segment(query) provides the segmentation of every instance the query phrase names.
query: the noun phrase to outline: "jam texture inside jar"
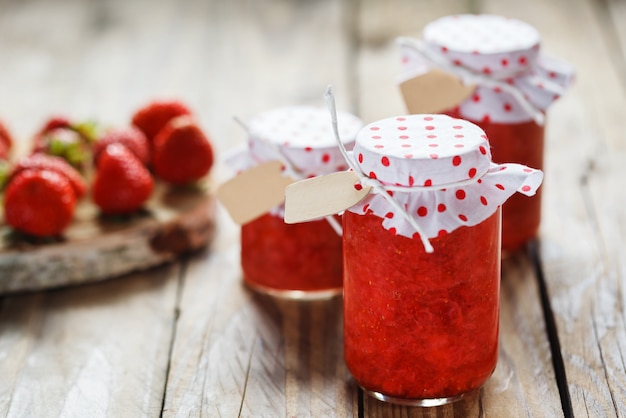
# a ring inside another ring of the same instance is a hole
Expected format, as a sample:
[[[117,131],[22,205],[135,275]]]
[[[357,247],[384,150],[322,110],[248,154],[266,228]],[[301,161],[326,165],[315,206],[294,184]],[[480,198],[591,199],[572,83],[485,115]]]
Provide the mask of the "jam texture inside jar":
[[[357,382],[369,392],[379,396],[406,399],[430,399],[451,398],[471,392],[481,386],[493,372],[497,361],[500,266],[500,211],[496,212],[477,226],[461,228],[431,240],[435,252],[426,254],[420,241],[395,235],[382,227],[380,218],[370,213],[363,215],[346,212],[344,216],[344,252],[345,256],[344,299],[344,324],[345,358],[348,367]]]
[[[501,232],[500,206],[517,191],[530,195],[534,194],[542,179],[542,172],[517,164],[492,164],[488,139],[483,130],[470,122],[443,115],[407,115],[370,123],[359,132],[352,155],[356,163],[353,167],[361,182],[371,186],[373,191],[343,213],[344,289],[344,347],[346,364],[357,382],[367,393],[381,400],[408,405],[435,406],[458,400],[477,389],[489,378],[497,363]]]
[[[341,219],[335,216],[293,225],[284,223],[284,205],[280,205],[260,217],[241,226],[241,262],[245,283],[256,291],[281,297],[299,299],[312,299],[328,297],[342,293],[342,260]],[[311,106],[296,106],[276,109],[261,113],[251,120],[248,125],[249,136],[248,141],[247,165],[252,166],[269,161],[281,161],[284,168],[283,174],[297,180],[335,172],[346,168],[346,164],[334,138],[331,125],[328,120],[328,113],[325,109]],[[356,134],[363,124],[359,119],[348,113],[340,113],[342,127],[340,132],[342,144],[347,148],[352,148]]]
[[[299,224],[285,224],[282,218],[271,214],[267,214],[242,226],[241,235],[241,260],[245,281],[252,287],[270,293],[285,291],[318,292],[339,293],[342,289],[342,239],[326,220],[312,221]]]

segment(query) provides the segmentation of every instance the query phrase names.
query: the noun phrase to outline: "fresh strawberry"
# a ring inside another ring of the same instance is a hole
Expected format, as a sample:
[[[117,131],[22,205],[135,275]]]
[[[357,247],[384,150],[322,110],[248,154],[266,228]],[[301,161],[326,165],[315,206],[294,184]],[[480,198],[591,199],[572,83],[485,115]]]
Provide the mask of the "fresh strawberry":
[[[70,182],[64,175],[52,170],[31,168],[23,170],[14,177],[9,184],[5,193],[5,218],[7,223],[15,229],[31,235],[42,237],[60,235],[69,224],[72,219],[76,202],[76,197]]]
[[[63,158],[44,154],[33,154],[19,160],[10,172],[8,181],[11,182],[13,178],[23,171],[31,169],[50,170],[58,173],[66,177],[69,181],[73,189],[77,199],[81,198],[86,193],[87,187],[85,182],[80,173],[65,160]]]
[[[153,158],[153,168],[155,175],[164,181],[174,184],[186,184],[197,180],[208,174],[213,164],[214,155],[212,146],[208,138],[192,117],[182,116],[171,120],[159,133],[154,141]]]
[[[94,161],[97,166],[97,161],[101,152],[109,145],[113,143],[119,143],[127,147],[146,167],[150,161],[150,147],[147,139],[143,132],[134,127],[129,127],[127,128],[117,128],[111,129],[98,139],[94,146],[93,152],[94,156]]]
[[[61,128],[70,128],[72,125],[72,123],[68,117],[63,115],[56,115],[48,118],[42,127],[39,132],[40,134],[44,134],[56,129]]]
[[[131,119],[133,125],[139,128],[146,136],[149,142],[152,143],[159,132],[170,120],[176,117],[184,115],[191,115],[192,113],[188,106],[177,100],[155,100],[138,109],[133,115]]]
[[[94,142],[96,135],[96,127],[94,123],[89,122],[77,123],[63,116],[54,116],[47,120],[42,127],[35,135],[33,139],[33,153],[41,153],[58,156],[63,158],[76,168],[83,169],[86,163],[89,159],[91,143]]]
[[[9,154],[11,150],[13,142],[12,136],[6,126],[0,120],[0,160],[8,160]]]
[[[109,145],[101,151],[96,169],[92,192],[94,201],[104,214],[128,214],[142,207],[153,191],[153,180],[148,170],[136,156],[122,144],[115,143]]]
[[[1,140],[0,141],[0,160],[8,160],[11,148],[12,147],[5,142]]]
[[[68,118],[64,116],[52,116],[46,121],[38,132],[34,135],[33,142],[33,152],[44,152],[47,147],[47,136],[54,131],[58,129],[71,129],[72,124]]]

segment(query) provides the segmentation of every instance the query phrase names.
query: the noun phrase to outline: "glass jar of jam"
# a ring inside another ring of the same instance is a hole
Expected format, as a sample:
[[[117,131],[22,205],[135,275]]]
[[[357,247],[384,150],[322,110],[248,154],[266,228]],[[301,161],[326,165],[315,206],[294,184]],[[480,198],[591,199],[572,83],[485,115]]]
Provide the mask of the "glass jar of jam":
[[[241,262],[245,283],[251,288],[260,292],[286,298],[311,299],[330,297],[342,293],[342,256],[341,219],[337,216],[329,217],[300,224],[289,225],[284,223],[284,206],[282,205],[243,225],[241,229]],[[248,123],[249,166],[277,159],[283,163],[285,175],[300,179],[326,174],[345,169],[346,165],[332,133],[328,112],[321,108],[305,106],[297,106],[271,110],[258,115]],[[339,119],[342,126],[340,135],[343,145],[352,148],[356,134],[363,124],[357,117],[347,113],[339,113]]]
[[[493,372],[497,362],[498,346],[501,217],[500,206],[516,191],[529,195],[535,193],[542,179],[542,172],[517,164],[492,164],[487,137],[482,129],[472,123],[442,115],[410,115],[381,120],[366,126],[358,133],[352,154],[362,183],[378,185],[361,201],[343,214],[344,286],[344,339],[345,361],[356,382],[369,394],[381,400],[408,405],[433,406],[456,401],[480,388]]]
[[[543,170],[545,111],[565,90],[573,78],[573,69],[568,65],[540,53],[540,34],[534,27],[522,21],[491,15],[457,15],[443,17],[428,24],[423,31],[423,42],[419,51],[406,49],[402,59],[406,66],[411,69],[436,67],[457,75],[467,84],[476,85],[475,90],[470,96],[457,105],[441,113],[468,120],[481,127],[489,138],[493,162],[515,162]],[[502,226],[503,230],[502,243],[504,252],[514,252],[538,234],[541,215],[541,192],[530,198],[519,195],[512,196],[503,207]]]

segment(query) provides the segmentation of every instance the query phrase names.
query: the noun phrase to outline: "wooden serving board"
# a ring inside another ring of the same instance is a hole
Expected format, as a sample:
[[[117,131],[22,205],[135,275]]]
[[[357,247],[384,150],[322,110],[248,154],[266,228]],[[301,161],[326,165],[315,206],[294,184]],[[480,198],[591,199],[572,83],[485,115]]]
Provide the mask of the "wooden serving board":
[[[87,195],[77,206],[73,222],[67,229],[62,238],[45,242],[33,240],[16,233],[5,223],[0,213],[0,294],[72,285],[101,280],[148,268],[174,259],[180,255],[206,245],[213,238],[215,227],[215,198],[210,192],[208,183],[198,185],[193,188],[176,188],[163,184],[157,183],[153,194],[141,212],[127,217],[104,217]]]

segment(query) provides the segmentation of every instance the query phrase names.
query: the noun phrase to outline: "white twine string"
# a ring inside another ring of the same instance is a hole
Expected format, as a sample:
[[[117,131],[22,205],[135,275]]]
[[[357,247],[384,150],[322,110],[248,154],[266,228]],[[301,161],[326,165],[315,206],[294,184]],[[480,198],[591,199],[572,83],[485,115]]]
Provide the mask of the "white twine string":
[[[305,178],[300,171],[299,172],[287,157],[277,145],[267,141],[264,142],[274,152],[275,156],[284,166],[284,173],[295,180],[301,180]],[[332,216],[326,216],[324,218],[335,232],[340,236],[342,236],[342,225]],[[241,126],[250,135],[250,131],[248,127],[242,120],[235,116],[234,118],[235,122]],[[253,153],[251,153],[254,160],[260,162]]]
[[[361,182],[365,185],[372,186],[372,182],[383,186],[386,191],[409,192],[416,190],[424,191],[439,190],[450,188],[456,188],[474,184],[479,179],[489,172],[489,167],[487,169],[471,178],[463,180],[455,181],[450,183],[427,186],[422,186],[418,185],[408,186],[396,185],[382,184],[379,180],[368,177],[361,178]]]
[[[538,125],[543,125],[545,122],[545,117],[542,111],[532,104],[518,87],[477,72],[465,67],[451,63],[440,55],[429,50],[424,46],[423,42],[416,39],[404,37],[400,37],[397,41],[398,44],[412,49],[419,53],[422,57],[433,65],[454,74],[463,80],[464,84],[478,84],[493,88],[497,87],[514,96],[520,104],[533,118]]]
[[[412,216],[394,199],[387,192],[386,186],[384,186],[377,180],[369,177],[364,174],[360,168],[348,154],[339,136],[337,124],[337,115],[332,87],[329,85],[324,96],[327,106],[331,115],[333,131],[343,157],[348,165],[358,176],[362,184],[372,187],[377,193],[383,196],[395,209],[399,211],[402,215],[418,234],[423,245],[427,253],[432,253],[434,250],[428,239],[418,224]]]

